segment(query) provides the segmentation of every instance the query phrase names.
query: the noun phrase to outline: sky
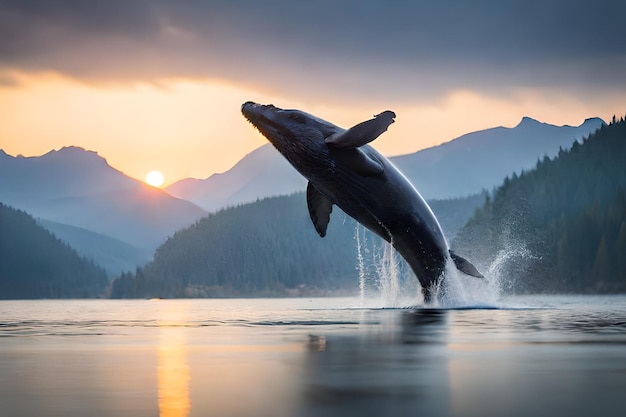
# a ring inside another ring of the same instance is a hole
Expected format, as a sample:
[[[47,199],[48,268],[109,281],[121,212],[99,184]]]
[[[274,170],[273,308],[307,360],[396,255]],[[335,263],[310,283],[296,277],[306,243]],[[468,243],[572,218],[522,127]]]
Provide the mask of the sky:
[[[167,185],[185,177],[204,178],[227,169],[266,141],[240,114],[240,105],[247,100],[303,110],[347,128],[389,108],[397,114],[396,123],[372,145],[389,156],[409,153],[445,142],[466,133],[497,126],[514,127],[525,115],[554,125],[578,125],[591,116],[605,119],[626,114],[626,2],[619,0],[528,0],[524,1],[376,0],[257,1],[77,0],[0,0],[0,148],[12,155],[37,156],[70,144],[98,152],[114,167],[140,180],[151,170],[162,171]]]

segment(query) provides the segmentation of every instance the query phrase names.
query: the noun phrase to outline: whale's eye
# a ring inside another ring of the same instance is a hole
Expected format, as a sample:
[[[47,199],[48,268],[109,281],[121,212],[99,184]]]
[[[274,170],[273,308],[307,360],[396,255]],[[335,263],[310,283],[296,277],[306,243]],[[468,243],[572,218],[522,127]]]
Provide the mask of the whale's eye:
[[[303,123],[305,122],[305,118],[299,113],[290,113],[288,117],[289,117],[289,119],[294,121],[298,123]]]

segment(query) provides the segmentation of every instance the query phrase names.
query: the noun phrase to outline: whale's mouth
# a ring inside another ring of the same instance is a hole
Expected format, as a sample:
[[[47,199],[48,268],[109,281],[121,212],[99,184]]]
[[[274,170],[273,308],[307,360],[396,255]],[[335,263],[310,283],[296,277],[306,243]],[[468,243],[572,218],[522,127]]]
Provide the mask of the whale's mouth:
[[[272,119],[271,115],[275,112],[281,110],[272,104],[264,105],[249,101],[242,104],[241,109],[242,114],[253,124],[256,124],[256,121],[260,119],[265,119],[270,122]]]
[[[255,103],[250,101],[244,103],[241,107],[241,111],[245,118],[253,125],[260,130],[265,127],[269,124],[275,124],[272,116],[274,111],[279,109],[272,105],[264,105]]]
[[[244,116],[250,123],[255,124],[254,121],[258,118],[260,105],[251,101],[243,103],[241,107],[241,111]]]
[[[265,107],[262,105],[258,104],[251,101],[246,101],[248,102],[243,103],[241,107],[241,109],[242,113],[246,116],[251,113],[256,111],[259,107]]]

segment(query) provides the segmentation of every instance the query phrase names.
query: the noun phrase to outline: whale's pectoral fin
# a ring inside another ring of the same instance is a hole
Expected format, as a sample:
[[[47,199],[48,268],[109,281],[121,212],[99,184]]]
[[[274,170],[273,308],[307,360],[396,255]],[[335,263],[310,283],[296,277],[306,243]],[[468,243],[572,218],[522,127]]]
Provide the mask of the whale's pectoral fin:
[[[450,255],[457,269],[464,273],[473,277],[480,278],[485,278],[477,269],[473,264],[464,258],[456,254],[451,250],[449,250]]]
[[[332,207],[333,203],[325,196],[320,192],[309,182],[307,186],[307,202],[310,216],[316,230],[321,237],[325,236],[330,219],[330,215],[332,211]]]
[[[389,126],[393,123],[396,116],[393,111],[388,110],[374,116],[374,118],[360,123],[343,132],[333,134],[325,139],[325,143],[330,146],[337,148],[354,148],[362,146],[374,140],[379,136],[386,131]]]

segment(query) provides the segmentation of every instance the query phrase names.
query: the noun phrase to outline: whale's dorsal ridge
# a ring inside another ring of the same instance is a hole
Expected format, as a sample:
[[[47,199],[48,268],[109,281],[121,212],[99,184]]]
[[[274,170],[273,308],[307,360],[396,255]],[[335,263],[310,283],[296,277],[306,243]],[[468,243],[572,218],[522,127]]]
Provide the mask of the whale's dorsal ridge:
[[[311,219],[316,230],[321,237],[325,236],[330,219],[330,215],[332,211],[332,207],[333,203],[325,196],[320,192],[309,182],[307,186],[307,203]]]
[[[374,116],[374,118],[360,123],[352,127],[344,132],[336,133],[326,138],[325,142],[328,146],[336,148],[356,148],[364,145],[374,140],[388,129],[390,125],[395,122],[396,115],[393,111],[387,110]]]

